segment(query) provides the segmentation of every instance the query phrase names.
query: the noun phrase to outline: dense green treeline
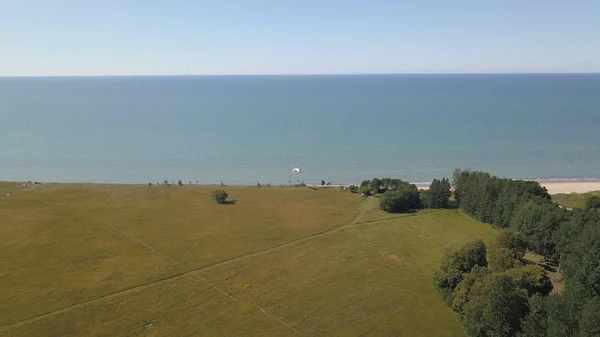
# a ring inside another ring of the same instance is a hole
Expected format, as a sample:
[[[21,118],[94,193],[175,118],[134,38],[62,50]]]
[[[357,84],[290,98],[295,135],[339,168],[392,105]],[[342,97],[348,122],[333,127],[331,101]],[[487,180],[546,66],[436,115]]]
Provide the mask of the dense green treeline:
[[[440,180],[434,179],[428,191],[419,191],[416,185],[410,183],[399,179],[385,178],[375,178],[371,180],[366,180],[361,183],[359,187],[353,185],[348,188],[353,193],[358,192],[365,196],[378,195],[380,203],[380,208],[385,211],[392,213],[401,213],[424,208],[448,208],[450,204],[451,188],[450,180],[444,178]]]
[[[600,209],[595,199],[588,202],[585,209],[565,210],[552,203],[550,195],[537,182],[502,179],[483,172],[456,170],[452,182],[458,207],[478,220],[503,228],[495,245],[488,248],[481,242],[474,242],[458,250],[449,252],[444,256],[440,271],[436,272],[435,283],[450,306],[460,314],[467,333],[471,336],[567,337],[572,336],[583,337],[600,336]],[[548,295],[552,287],[542,267],[535,265],[525,265],[522,258],[527,249],[559,263],[565,282],[565,290],[560,294]]]

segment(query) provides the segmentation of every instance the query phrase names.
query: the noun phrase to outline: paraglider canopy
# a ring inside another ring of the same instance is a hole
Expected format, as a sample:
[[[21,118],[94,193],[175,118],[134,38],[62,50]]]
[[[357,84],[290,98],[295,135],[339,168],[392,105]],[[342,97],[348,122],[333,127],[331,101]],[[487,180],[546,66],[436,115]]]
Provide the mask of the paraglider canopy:
[[[292,171],[297,173],[301,173],[301,169],[299,168],[293,168],[293,170]]]

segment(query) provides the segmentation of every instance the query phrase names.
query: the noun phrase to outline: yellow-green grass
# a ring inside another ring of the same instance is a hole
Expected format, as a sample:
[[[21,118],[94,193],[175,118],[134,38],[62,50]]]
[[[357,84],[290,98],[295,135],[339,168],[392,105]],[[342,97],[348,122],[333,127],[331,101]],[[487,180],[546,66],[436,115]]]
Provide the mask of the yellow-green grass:
[[[595,195],[600,197],[600,191],[593,191],[595,192],[581,193],[557,194],[552,195],[552,199],[554,203],[567,208],[584,208],[586,202],[590,197]]]
[[[224,187],[239,202],[234,205],[216,205],[208,196],[216,187],[170,186],[76,185],[49,184],[36,186],[0,201],[0,321],[0,335],[17,336],[111,336],[115,335],[182,336],[186,335],[263,336],[307,335],[356,336],[464,336],[457,318],[435,291],[431,279],[445,248],[457,247],[476,237],[489,242],[496,236],[491,228],[455,211],[441,211],[398,216],[393,219],[376,209],[376,200],[333,189],[314,190],[297,188]],[[257,255],[208,268],[202,267],[306,237],[310,238]],[[141,326],[146,322],[154,322],[152,329],[146,330]],[[370,209],[357,221],[357,211]],[[198,273],[185,272],[199,267]]]

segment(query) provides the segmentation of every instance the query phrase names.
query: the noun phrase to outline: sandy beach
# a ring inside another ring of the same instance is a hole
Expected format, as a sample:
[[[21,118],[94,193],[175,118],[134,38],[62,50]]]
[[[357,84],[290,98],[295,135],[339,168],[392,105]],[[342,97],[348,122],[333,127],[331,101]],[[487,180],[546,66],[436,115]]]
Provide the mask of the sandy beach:
[[[583,193],[593,191],[600,191],[600,181],[588,181],[566,182],[562,182],[540,182],[540,185],[545,186],[550,194],[573,193]]]

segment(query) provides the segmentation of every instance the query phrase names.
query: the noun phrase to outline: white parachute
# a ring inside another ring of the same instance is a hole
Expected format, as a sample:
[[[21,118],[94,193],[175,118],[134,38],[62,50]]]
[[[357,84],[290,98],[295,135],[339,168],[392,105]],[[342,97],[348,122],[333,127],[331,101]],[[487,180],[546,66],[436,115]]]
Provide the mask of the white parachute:
[[[299,168],[293,168],[292,172],[300,173],[303,171]]]

